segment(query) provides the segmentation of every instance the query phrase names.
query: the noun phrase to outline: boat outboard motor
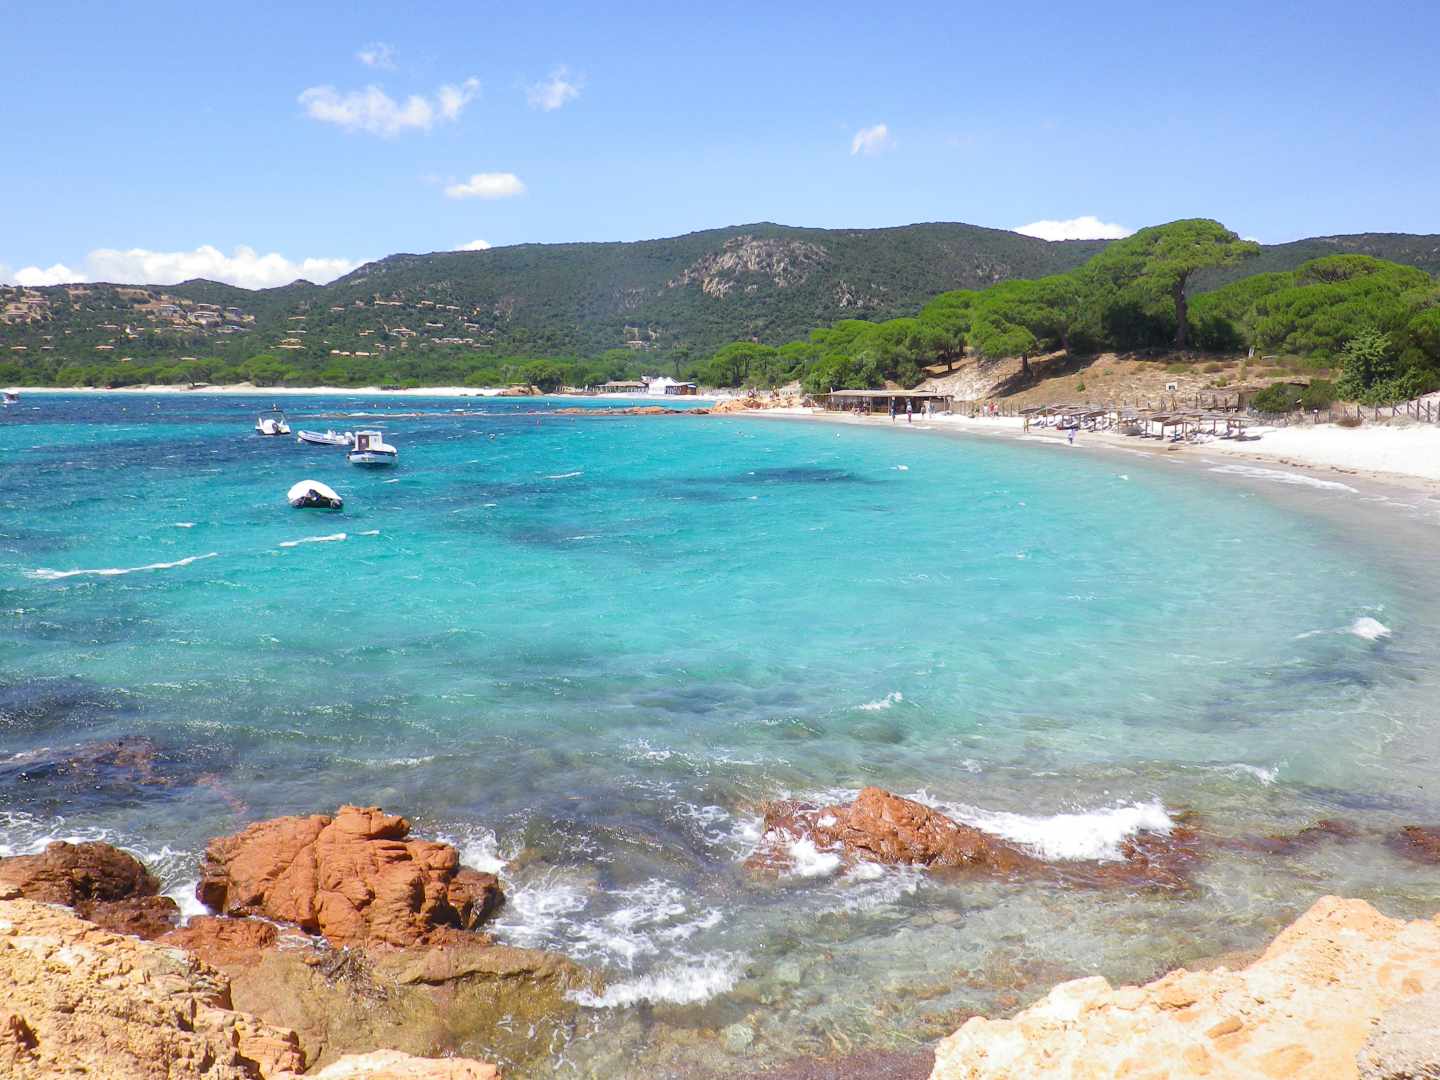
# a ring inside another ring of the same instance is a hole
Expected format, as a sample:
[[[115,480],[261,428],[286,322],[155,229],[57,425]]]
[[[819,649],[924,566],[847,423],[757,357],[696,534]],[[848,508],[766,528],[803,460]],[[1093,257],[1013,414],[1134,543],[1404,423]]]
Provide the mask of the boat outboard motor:
[[[291,506],[297,508],[315,508],[337,510],[343,509],[343,500],[332,488],[318,481],[304,480],[294,485],[289,491],[287,497]]]

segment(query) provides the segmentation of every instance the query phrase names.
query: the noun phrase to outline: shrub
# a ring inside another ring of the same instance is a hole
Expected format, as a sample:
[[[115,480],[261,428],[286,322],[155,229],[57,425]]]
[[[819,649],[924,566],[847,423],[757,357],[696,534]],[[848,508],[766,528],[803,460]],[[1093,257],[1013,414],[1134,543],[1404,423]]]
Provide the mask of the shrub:
[[[1258,411],[1268,413],[1284,413],[1292,411],[1301,401],[1301,392],[1295,387],[1284,384],[1275,384],[1257,393],[1252,400],[1253,407]]]
[[[1299,404],[1307,410],[1315,410],[1328,409],[1333,403],[1335,399],[1335,390],[1333,384],[1323,379],[1315,379],[1300,393]]]
[[[1336,421],[1336,425],[1345,428],[1357,428],[1361,426],[1362,422],[1358,416],[1344,416]]]
[[[1225,369],[1225,364],[1217,362],[1210,362],[1203,365],[1201,369],[1204,373],[1216,373]]]

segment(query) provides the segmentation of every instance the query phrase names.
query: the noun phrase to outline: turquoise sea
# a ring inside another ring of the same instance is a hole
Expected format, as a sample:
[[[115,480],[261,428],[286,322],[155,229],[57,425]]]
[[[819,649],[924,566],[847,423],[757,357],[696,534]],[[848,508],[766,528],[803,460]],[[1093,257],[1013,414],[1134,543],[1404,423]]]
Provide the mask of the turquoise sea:
[[[1434,765],[1440,716],[1440,628],[1429,511],[1347,484],[1284,483],[1265,471],[988,438],[766,418],[561,416],[547,399],[283,398],[294,428],[382,426],[401,453],[394,471],[349,467],[341,452],[252,433],[270,397],[29,394],[0,415],[0,845],[28,851],[52,837],[104,837],[139,852],[184,897],[207,839],[263,817],[379,803],[503,875],[511,896],[496,933],[514,943],[560,949],[610,976],[550,1071],[559,1076],[667,1076],[868,1047],[912,1047],[954,1027],[969,1011],[1006,1009],[1066,977],[1146,978],[1173,964],[1260,942],[1325,892],[1366,897],[1395,915],[1440,908],[1440,879],[1394,854],[1384,837],[1399,824],[1440,820]],[[773,881],[746,872],[762,801],[786,795],[839,796],[871,783],[929,800],[1054,860],[1113,857],[1124,838],[1191,813],[1208,842],[1193,888],[1181,894],[1065,888],[1054,883],[946,881],[907,871],[842,872],[816,859]],[[1347,820],[1359,834],[1285,852],[1252,843],[1326,818]],[[283,496],[302,477],[327,481],[347,500],[341,513],[291,510]]]

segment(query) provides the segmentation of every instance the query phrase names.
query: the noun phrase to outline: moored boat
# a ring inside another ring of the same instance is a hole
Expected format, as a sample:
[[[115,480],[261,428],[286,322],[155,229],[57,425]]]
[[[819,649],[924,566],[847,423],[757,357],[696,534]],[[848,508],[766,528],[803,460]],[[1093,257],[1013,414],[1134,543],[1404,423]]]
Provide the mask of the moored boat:
[[[257,434],[267,436],[277,436],[290,434],[291,430],[284,413],[277,409],[274,416],[261,416],[257,418],[255,429]]]
[[[351,464],[374,466],[389,466],[397,463],[398,453],[395,447],[385,442],[382,432],[373,430],[355,432],[353,448],[346,455]]]
[[[324,483],[313,480],[302,480],[291,487],[287,495],[287,499],[293,508],[313,508],[339,510],[343,508],[343,499],[334,490]]]
[[[354,435],[350,432],[338,433],[332,430],[321,433],[302,430],[297,433],[297,442],[313,445],[342,446],[352,446],[354,442]]]
[[[17,391],[4,391],[0,398],[5,406],[18,403],[19,399],[19,395]]]

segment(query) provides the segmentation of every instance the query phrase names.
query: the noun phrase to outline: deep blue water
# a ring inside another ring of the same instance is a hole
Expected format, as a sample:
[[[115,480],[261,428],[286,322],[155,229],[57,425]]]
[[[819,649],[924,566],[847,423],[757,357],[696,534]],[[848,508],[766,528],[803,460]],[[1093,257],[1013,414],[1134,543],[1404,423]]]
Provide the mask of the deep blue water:
[[[1254,941],[1327,890],[1370,896],[1396,909],[1433,910],[1440,888],[1370,841],[1274,859],[1217,850],[1186,897],[1114,896],[1029,886],[940,883],[905,873],[838,877],[823,865],[768,883],[743,871],[761,801],[786,794],[825,795],[873,783],[935,800],[1050,857],[1106,855],[1123,836],[1194,810],[1218,838],[1257,836],[1340,815],[1375,833],[1440,811],[1427,788],[1440,640],[1428,592],[1322,512],[1240,480],[1126,455],[1082,454],[1000,440],[753,418],[554,416],[558,402],[486,399],[285,399],[295,429],[381,425],[401,452],[395,471],[349,467],[341,452],[252,434],[267,398],[28,395],[0,417],[0,841],[19,851],[54,835],[105,835],[144,853],[178,890],[187,887],[205,839],[260,817],[376,802],[461,845],[471,862],[499,866],[513,893],[501,936],[565,950],[612,973],[612,991],[561,1072],[580,1075],[619,1055],[641,1076],[678,1030],[745,1022],[756,1038],[741,1056],[758,1062],[823,1048],[827,1024],[882,1045],[948,1011],[992,1005],[996,988],[974,972],[1043,958],[1067,971],[1142,977],[1158,964]],[[340,514],[291,510],[283,495],[300,478],[325,480],[347,500]],[[903,1002],[896,1013],[877,1015],[870,994]],[[897,985],[947,985],[909,1001]]]

